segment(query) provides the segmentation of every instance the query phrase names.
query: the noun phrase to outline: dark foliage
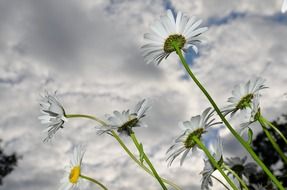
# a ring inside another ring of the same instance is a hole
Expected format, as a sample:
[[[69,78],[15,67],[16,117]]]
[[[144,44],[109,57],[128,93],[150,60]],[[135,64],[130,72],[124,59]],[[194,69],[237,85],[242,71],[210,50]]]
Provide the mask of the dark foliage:
[[[3,178],[13,171],[14,168],[17,164],[17,162],[19,158],[19,156],[14,153],[10,155],[6,155],[3,151],[2,147],[0,147],[0,185],[2,185],[2,182]],[[0,142],[1,144],[1,139]]]

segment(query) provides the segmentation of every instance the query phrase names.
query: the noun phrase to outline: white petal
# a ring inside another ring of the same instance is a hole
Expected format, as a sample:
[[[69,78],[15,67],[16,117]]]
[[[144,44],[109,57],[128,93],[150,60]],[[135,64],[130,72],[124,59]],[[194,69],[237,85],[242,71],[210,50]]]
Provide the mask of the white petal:
[[[165,29],[161,22],[157,21],[152,27],[151,25],[151,30],[154,32],[160,37],[164,39],[168,36],[168,34]]]
[[[176,32],[179,33],[180,31],[182,17],[182,13],[180,12],[177,13],[176,22]]]
[[[196,36],[208,30],[208,27],[201,27],[203,28],[199,28],[195,30],[194,31],[189,33],[189,34],[185,37],[189,39],[190,37],[192,39],[193,36]]]
[[[175,20],[171,10],[169,10],[171,9],[167,10],[167,16],[170,20],[170,21],[175,27],[176,22],[175,24]]]
[[[185,36],[187,36],[188,33],[187,32],[192,25],[193,25],[195,21],[195,17],[192,17],[188,20],[187,24],[186,24],[182,34]]]
[[[182,165],[186,157],[190,150],[191,149],[187,149],[187,151],[186,149],[182,156],[180,161],[180,165]]]
[[[287,0],[284,0],[282,5],[281,12],[284,13],[287,11]]]
[[[190,25],[192,26],[188,28],[190,29],[187,29],[185,33],[187,34],[185,35],[188,39],[189,34],[195,29],[202,23],[202,20],[199,20],[197,21],[192,25]]]
[[[198,54],[198,48],[194,45],[191,46],[195,53]]]
[[[144,33],[144,38],[150,40],[154,43],[157,42],[158,43],[162,43],[163,45],[164,41],[163,39],[158,37],[157,35],[150,33],[146,33],[145,35]]]

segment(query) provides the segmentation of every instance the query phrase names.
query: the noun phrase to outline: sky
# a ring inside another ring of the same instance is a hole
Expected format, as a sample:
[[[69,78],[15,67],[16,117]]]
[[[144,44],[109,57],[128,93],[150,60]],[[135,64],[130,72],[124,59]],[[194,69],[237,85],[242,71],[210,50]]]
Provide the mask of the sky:
[[[255,76],[265,77],[268,88],[262,93],[261,104],[262,113],[271,121],[286,112],[287,100],[286,96],[287,70],[287,14],[280,13],[282,0],[212,0],[148,0],[144,1],[118,0],[81,0],[0,0],[0,138],[7,154],[15,152],[22,156],[15,170],[5,178],[0,190],[46,190],[57,189],[64,170],[64,166],[68,164],[71,151],[76,144],[83,143],[88,147],[83,161],[87,166],[87,175],[99,180],[110,189],[122,190],[126,189],[149,190],[161,189],[156,181],[138,167],[125,153],[113,138],[104,135],[100,136],[96,134],[95,123],[81,119],[69,119],[63,130],[58,132],[52,142],[42,143],[44,127],[37,118],[40,114],[39,105],[40,96],[46,90],[52,92],[57,91],[58,98],[64,106],[67,113],[79,113],[95,115],[101,118],[115,110],[125,110],[133,107],[139,101],[147,97],[151,106],[144,120],[148,126],[135,131],[145,150],[161,175],[177,183],[183,190],[192,189],[200,189],[200,172],[203,168],[202,155],[198,154],[189,157],[181,168],[176,160],[171,167],[167,167],[165,152],[181,132],[177,124],[201,113],[209,104],[201,92],[188,77],[175,54],[172,55],[158,66],[145,64],[140,48],[143,44],[143,34],[149,31],[150,25],[170,8],[175,12],[181,11],[188,15],[203,19],[203,26],[208,26],[209,30],[203,35],[208,39],[200,45],[198,55],[191,54],[187,55],[191,68],[219,105],[224,107],[234,85],[246,81]],[[225,128],[221,127],[217,129],[224,140],[224,156],[241,156],[247,154]],[[129,138],[124,138],[125,143],[136,153],[137,152]],[[237,130],[239,119],[233,119],[232,122]],[[223,188],[215,182],[213,189],[218,190]],[[253,130],[257,132],[261,129],[255,125]],[[90,184],[89,189],[99,188]]]

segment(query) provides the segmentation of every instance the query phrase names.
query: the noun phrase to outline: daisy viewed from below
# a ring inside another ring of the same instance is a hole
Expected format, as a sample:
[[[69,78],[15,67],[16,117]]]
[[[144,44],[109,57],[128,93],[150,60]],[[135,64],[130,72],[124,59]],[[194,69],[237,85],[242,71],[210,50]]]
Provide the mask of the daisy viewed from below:
[[[118,133],[130,136],[131,132],[132,134],[133,132],[132,128],[137,127],[142,127],[147,126],[142,122],[142,118],[145,117],[146,112],[149,108],[147,104],[147,101],[144,99],[138,103],[132,111],[128,110],[122,111],[123,112],[115,111],[114,110],[113,115],[106,115],[107,121],[107,125],[102,126],[98,128],[98,133],[100,134],[105,133],[109,133],[111,129],[112,130],[117,130]]]
[[[249,80],[246,84],[242,83],[238,85],[235,86],[232,92],[233,97],[228,98],[229,105],[222,109],[222,112],[226,115],[230,113],[231,113],[231,118],[237,111],[242,110],[250,109],[255,95],[258,94],[263,89],[267,88],[264,83],[265,83],[265,79],[264,79],[260,77],[256,77],[256,78]]]
[[[209,160],[207,157],[205,160],[204,158],[204,168],[202,172],[201,171],[202,176],[202,180],[201,187],[202,190],[209,190],[209,186],[213,186],[212,178],[211,177],[214,171],[216,171],[216,169]],[[216,145],[215,147],[213,146],[211,150],[212,155],[220,167],[222,167],[221,166],[223,162],[223,149],[222,140],[218,136],[217,143],[213,143],[212,145]]]
[[[85,181],[82,177],[81,179],[81,174],[83,166],[82,163],[83,157],[85,153],[85,146],[81,145],[79,145],[74,148],[74,149],[72,157],[70,161],[70,165],[69,165],[64,169],[66,169],[65,174],[61,181],[61,185],[59,189],[60,190],[79,190],[79,189],[84,187],[87,185],[87,181]]]
[[[246,163],[247,159],[247,156],[246,156],[241,159],[240,157],[235,157],[227,158],[225,162],[226,165],[230,168],[242,179],[244,177],[248,179],[250,175],[257,171],[257,165],[255,163],[251,162]],[[228,175],[233,175],[230,173],[228,173]]]
[[[50,140],[57,131],[58,131],[61,127],[62,129],[64,124],[67,120],[64,108],[63,107],[56,98],[56,93],[53,94],[55,95],[52,95],[47,92],[42,98],[42,100],[40,102],[41,113],[44,115],[39,116],[38,119],[40,119],[42,124],[46,124],[47,125],[47,129],[45,131],[49,132],[48,133],[47,137],[43,140],[46,141]]]
[[[167,14],[163,16],[151,26],[151,32],[144,34],[145,41],[145,45],[142,46],[144,56],[147,63],[154,63],[159,64],[163,59],[168,57],[171,53],[175,51],[175,45],[177,48],[186,52],[190,47],[198,54],[198,49],[196,45],[202,42],[203,38],[200,36],[209,28],[205,27],[198,28],[202,22],[201,20],[197,20],[193,17],[190,18],[180,12],[177,13],[176,18],[171,11],[172,10],[167,10]]]
[[[204,133],[206,133],[208,128],[214,125],[218,124],[218,122],[214,122],[215,119],[210,119],[213,115],[213,111],[211,111],[211,108],[208,108],[203,111],[202,115],[198,115],[191,118],[190,121],[186,121],[180,124],[180,128],[184,131],[178,138],[176,138],[174,143],[167,151],[168,156],[167,160],[169,161],[168,164],[170,166],[176,157],[183,153],[183,154],[180,161],[180,165],[182,165],[186,157],[190,151],[190,150],[195,151],[198,147],[196,142],[193,139],[194,136],[201,140],[204,139]]]

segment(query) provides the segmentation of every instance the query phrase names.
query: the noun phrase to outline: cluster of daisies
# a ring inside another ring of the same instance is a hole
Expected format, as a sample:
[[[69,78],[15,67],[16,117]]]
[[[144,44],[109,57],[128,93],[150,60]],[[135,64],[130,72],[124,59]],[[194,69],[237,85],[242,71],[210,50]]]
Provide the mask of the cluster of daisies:
[[[203,151],[195,139],[199,139],[211,154],[217,163],[234,181],[240,190],[242,185],[238,181],[238,176],[242,179],[247,178],[257,169],[257,165],[253,163],[246,163],[246,157],[242,159],[238,157],[224,158],[223,153],[223,144],[220,135],[213,139],[209,139],[208,132],[218,126],[223,126],[222,122],[216,120],[216,112],[211,108],[206,108],[201,115],[192,116],[188,121],[181,122],[179,126],[182,132],[174,141],[173,145],[167,150],[167,160],[169,167],[175,160],[180,157],[180,165],[196,151]],[[206,31],[208,27],[200,27],[202,21],[185,15],[180,12],[175,16],[169,9],[166,15],[163,16],[151,26],[151,32],[144,35],[145,40],[145,44],[142,48],[146,62],[159,64],[172,53],[181,50],[185,52],[191,50],[198,52],[197,46],[204,38],[200,35]],[[264,79],[258,77],[247,81],[249,82],[237,85],[232,92],[232,96],[228,100],[229,105],[222,108],[221,112],[226,116],[234,117],[237,112],[242,111],[249,114],[249,119],[241,125],[239,131],[252,130],[251,125],[261,117],[259,102],[261,90],[266,88]],[[134,109],[121,111],[114,111],[112,115],[106,115],[105,120],[101,120],[100,124],[96,129],[98,134],[107,134],[111,135],[116,132],[117,134],[131,136],[134,132],[134,128],[147,126],[143,120],[149,109],[148,102],[144,99],[137,103]],[[46,127],[47,136],[43,141],[50,141],[56,133],[64,128],[64,126],[69,119],[78,115],[67,114],[63,106],[57,99],[55,94],[46,93],[42,98],[40,105],[42,114],[39,118]],[[91,178],[85,176],[82,167],[82,162],[85,150],[85,146],[76,146],[74,150],[73,156],[66,174],[62,180],[61,190],[66,190],[79,189],[83,188],[84,181]],[[204,166],[201,173],[202,177],[201,184],[201,189],[209,189],[213,184],[214,173],[217,169],[208,157],[203,156]],[[105,186],[98,182],[96,183],[104,190]],[[286,10],[286,0],[281,11]],[[262,190],[265,187],[258,187]],[[234,171],[237,175],[231,172],[229,171]],[[227,168],[232,170],[225,170]]]
[[[169,167],[177,157],[181,156],[179,165],[182,165],[189,154],[191,154],[198,150],[201,151],[197,144],[193,139],[194,135],[204,143],[207,143],[210,151],[221,167],[224,164],[235,170],[240,176],[244,175],[249,176],[251,172],[257,171],[257,167],[254,163],[244,164],[247,158],[241,159],[237,157],[224,159],[223,156],[223,145],[220,136],[214,139],[208,139],[208,132],[217,125],[222,125],[221,122],[216,121],[214,110],[208,108],[203,111],[202,114],[191,117],[191,119],[180,123],[179,127],[183,132],[174,140],[174,144],[167,150],[167,159]],[[112,130],[117,131],[118,134],[123,135],[129,135],[134,132],[133,129],[137,127],[144,127],[147,125],[142,121],[149,107],[148,102],[144,99],[137,103],[133,110],[115,111],[114,110],[113,115],[106,115],[105,121],[106,125],[101,125],[96,128],[98,134],[111,134]],[[229,105],[222,109],[224,113],[233,115],[239,110],[245,110],[250,109],[251,116],[250,117],[250,125],[254,120],[253,113],[257,113],[259,110],[258,102],[260,89],[261,90],[267,87],[264,86],[264,80],[260,78],[248,81],[246,84],[241,84],[235,87],[233,91],[233,97],[228,99]],[[46,124],[47,137],[43,140],[46,141],[51,140],[54,135],[61,129],[64,129],[64,125],[68,120],[69,115],[67,115],[62,104],[57,99],[55,94],[46,93],[42,98],[40,103],[42,115],[39,118],[43,124]],[[62,180],[61,190],[66,190],[85,186],[84,180],[80,177],[82,173],[82,161],[85,150],[85,146],[76,146],[70,164],[67,168],[66,174]],[[216,170],[207,157],[204,157],[204,167],[201,173],[202,175],[202,189],[209,189],[213,184],[212,180],[213,174]],[[237,181],[235,177],[233,181]]]

